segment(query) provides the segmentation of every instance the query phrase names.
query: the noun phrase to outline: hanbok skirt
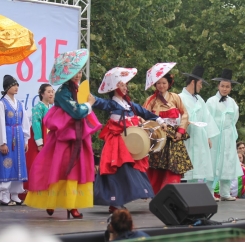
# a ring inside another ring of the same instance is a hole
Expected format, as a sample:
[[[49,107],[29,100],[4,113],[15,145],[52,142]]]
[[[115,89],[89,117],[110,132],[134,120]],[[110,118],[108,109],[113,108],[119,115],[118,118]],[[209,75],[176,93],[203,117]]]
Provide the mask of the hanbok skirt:
[[[118,168],[115,174],[102,175],[101,176],[99,172],[97,173],[94,188],[94,204],[96,205],[121,206],[127,203],[137,199],[143,199],[150,198],[154,197],[154,193],[150,184],[146,173],[133,168],[130,163],[125,163],[120,167]]]
[[[150,154],[149,159],[149,163],[150,167],[147,172],[148,177],[154,190],[155,194],[159,192],[167,183],[179,183],[181,176],[185,173],[193,168],[191,161],[183,141],[189,138],[189,136],[187,133],[183,135],[181,140],[174,142],[173,140],[175,136],[175,128],[171,126],[168,126],[167,136],[167,140],[165,145],[163,149],[159,152]]]
[[[101,125],[93,113],[90,114],[96,122],[93,127],[85,118],[81,119],[81,125],[82,147],[79,155],[76,159],[73,167],[69,170],[69,162],[74,150],[74,142],[76,139],[75,120],[59,107],[52,107],[44,118],[44,124],[50,131],[47,136],[46,144],[38,154],[31,167],[29,185],[29,191],[26,197],[25,203],[27,206],[44,209],[48,209],[63,208],[68,209],[92,207],[93,205],[93,192],[94,170],[93,152],[92,149],[91,134],[101,128]]]

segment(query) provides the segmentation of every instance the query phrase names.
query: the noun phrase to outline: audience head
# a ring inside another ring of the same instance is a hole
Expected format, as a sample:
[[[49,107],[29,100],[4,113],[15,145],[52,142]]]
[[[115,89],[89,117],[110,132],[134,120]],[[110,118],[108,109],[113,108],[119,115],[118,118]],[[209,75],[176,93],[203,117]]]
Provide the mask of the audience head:
[[[245,163],[245,157],[243,153],[242,152],[238,152],[238,155],[240,163],[243,164]]]
[[[236,147],[237,145],[237,151],[243,153],[244,155],[245,151],[245,142],[242,141],[238,141],[240,142],[237,142]]]
[[[129,211],[125,209],[119,209],[115,211],[114,212],[112,215],[110,224],[112,228],[112,230],[118,234],[121,234],[127,231],[132,231],[133,227],[133,224],[131,215]]]
[[[110,241],[114,240],[119,236],[124,234],[124,233],[132,231],[133,227],[133,224],[131,215],[129,211],[125,209],[118,209],[113,212],[113,214],[108,218],[107,223],[107,229],[105,233],[105,237],[106,241]]]

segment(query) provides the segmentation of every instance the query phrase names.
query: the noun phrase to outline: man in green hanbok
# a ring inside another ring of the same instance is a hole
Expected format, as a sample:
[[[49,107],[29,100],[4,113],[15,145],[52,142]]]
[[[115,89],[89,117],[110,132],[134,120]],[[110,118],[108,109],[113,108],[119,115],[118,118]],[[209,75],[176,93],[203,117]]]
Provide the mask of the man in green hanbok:
[[[213,146],[211,150],[211,154],[213,162],[214,180],[214,186],[219,180],[220,186],[220,195],[222,201],[235,201],[237,198],[230,196],[230,190],[231,180],[243,175],[243,172],[239,160],[236,148],[236,141],[238,137],[236,126],[237,121],[239,116],[239,109],[235,101],[229,96],[228,96],[231,90],[231,83],[239,83],[232,80],[232,70],[224,69],[220,78],[211,79],[215,81],[219,81],[218,90],[215,96],[213,96],[207,100],[207,106],[217,125],[221,133],[211,138]]]
[[[184,105],[188,112],[190,124],[189,125],[187,131],[191,138],[185,141],[184,141],[189,155],[194,168],[186,173],[184,178],[189,182],[197,182],[200,180],[205,181],[212,195],[214,195],[213,183],[214,177],[211,155],[210,149],[212,145],[210,139],[211,138],[219,134],[219,130],[214,120],[210,114],[204,101],[198,93],[200,92],[203,83],[208,84],[202,77],[204,72],[204,68],[198,65],[193,69],[192,74],[184,73],[188,78],[186,82],[186,86],[179,95],[181,98]],[[196,126],[201,122],[203,126]],[[216,202],[220,199],[215,198]]]

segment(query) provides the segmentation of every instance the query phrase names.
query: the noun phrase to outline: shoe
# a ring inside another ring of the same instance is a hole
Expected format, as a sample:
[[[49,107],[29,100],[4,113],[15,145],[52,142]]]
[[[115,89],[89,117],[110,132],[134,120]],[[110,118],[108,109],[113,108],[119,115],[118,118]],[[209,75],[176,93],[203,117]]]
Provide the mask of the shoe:
[[[46,209],[47,214],[50,216],[52,216],[54,212],[54,209]]]
[[[13,200],[11,200],[17,204],[15,205],[21,205],[25,206],[27,205],[23,203],[25,202],[21,200],[22,201],[18,202]]]
[[[214,197],[215,202],[219,202],[220,200],[220,198]]]
[[[70,219],[70,214],[74,217],[72,218],[78,219],[82,219],[83,218],[83,214],[78,212],[78,210],[76,209],[70,209],[72,210],[67,210],[67,219]]]
[[[231,197],[221,197],[221,201],[236,201],[236,197],[235,197],[229,196]]]
[[[4,206],[16,206],[16,202],[15,202],[11,200],[7,203],[6,203],[2,201],[1,200],[1,205]]]

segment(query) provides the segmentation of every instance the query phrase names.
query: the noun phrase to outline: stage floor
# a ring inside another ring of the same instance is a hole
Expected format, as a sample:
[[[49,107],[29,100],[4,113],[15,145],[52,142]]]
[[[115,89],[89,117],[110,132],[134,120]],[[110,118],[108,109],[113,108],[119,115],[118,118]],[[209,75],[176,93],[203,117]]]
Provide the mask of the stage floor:
[[[56,210],[52,217],[48,216],[44,210],[35,209],[25,206],[0,206],[0,228],[2,231],[6,227],[15,223],[23,225],[31,229],[40,229],[51,234],[62,234],[79,232],[100,231],[104,231],[106,228],[106,222],[109,215],[108,211],[108,207],[100,206],[96,206],[92,208],[80,210],[83,214],[84,218],[80,220],[78,219],[74,219],[66,220],[66,211],[62,209]],[[149,201],[138,200],[125,205],[131,213],[133,217],[134,227],[137,228],[160,227],[165,225],[148,210]],[[222,222],[232,218],[237,219],[235,218],[241,219],[245,217],[245,199],[238,199],[234,202],[218,202],[218,212],[210,219],[217,221]],[[245,222],[245,218],[243,221],[238,222]]]

